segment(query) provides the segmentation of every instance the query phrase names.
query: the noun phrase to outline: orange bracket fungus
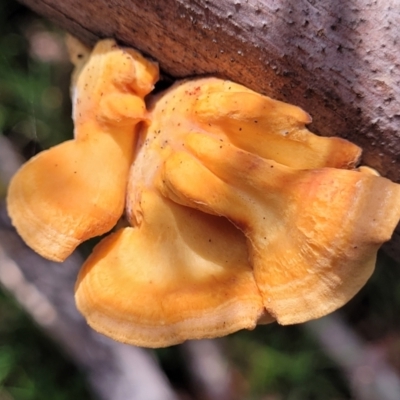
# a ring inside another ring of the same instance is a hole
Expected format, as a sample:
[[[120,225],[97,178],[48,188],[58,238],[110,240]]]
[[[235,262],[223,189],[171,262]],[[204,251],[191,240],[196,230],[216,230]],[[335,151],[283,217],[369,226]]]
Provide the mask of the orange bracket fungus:
[[[369,167],[358,167],[361,149],[348,141],[335,137],[318,137],[306,129],[311,117],[298,107],[273,100],[232,82],[211,77],[178,82],[163,93],[150,94],[159,75],[157,66],[133,50],[117,46],[113,40],[100,41],[92,52],[71,38],[70,51],[76,68],[72,80],[73,117],[75,124],[75,138],[40,154],[27,162],[15,176],[9,188],[8,209],[14,225],[26,243],[43,256],[55,260],[63,260],[84,240],[110,231],[124,213],[129,225],[113,231],[96,246],[79,273],[75,295],[78,308],[93,328],[119,341],[147,347],[162,347],[193,339],[218,337],[243,329],[253,329],[257,324],[275,321],[283,325],[304,322],[327,314],[342,306],[358,292],[373,272],[378,247],[389,239],[400,218],[400,186],[380,176]]]
[[[42,256],[55,261],[62,261],[83,241],[107,232],[114,226],[123,213],[126,183],[138,134],[139,122],[148,119],[144,98],[152,89],[158,77],[158,69],[156,65],[146,60],[137,51],[118,48],[114,41],[108,40],[99,43],[88,58],[87,49],[71,37],[69,44],[72,59],[76,66],[71,89],[73,104],[74,138],[34,157],[21,168],[10,184],[8,196],[8,211],[17,230],[26,243]]]

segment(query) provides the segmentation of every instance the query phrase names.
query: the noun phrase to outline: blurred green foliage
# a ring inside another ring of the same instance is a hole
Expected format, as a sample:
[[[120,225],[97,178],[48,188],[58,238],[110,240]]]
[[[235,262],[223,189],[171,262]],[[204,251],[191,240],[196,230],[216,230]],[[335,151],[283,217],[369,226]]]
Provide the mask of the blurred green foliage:
[[[70,117],[70,104],[64,96],[68,83],[69,72],[71,68],[64,53],[60,51],[63,45],[62,33],[57,31],[47,22],[36,17],[21,5],[11,0],[0,0],[0,132],[8,136],[21,148],[26,149],[29,144],[35,143],[38,148],[46,148],[70,137],[72,133],[72,121]],[[26,156],[31,156],[34,150],[27,150],[32,152]]]
[[[0,134],[6,135],[26,157],[32,156],[36,151],[64,140],[72,135],[72,122],[70,116],[70,106],[65,95],[68,85],[70,66],[66,58],[55,57],[44,60],[32,53],[32,34],[37,36],[37,41],[46,40],[46,31],[51,33],[54,43],[62,43],[62,34],[19,4],[10,0],[0,0]],[[8,295],[0,290],[0,400],[45,400],[91,399],[84,378],[52,341],[42,334],[30,319]],[[0,194],[4,196],[4,184],[0,183]]]
[[[87,399],[91,398],[83,378],[72,364],[64,357],[56,346],[47,337],[42,334],[23,312],[19,308],[12,299],[0,291],[0,400],[54,400]]]
[[[233,362],[240,367],[246,379],[250,393],[249,400],[261,399],[266,393],[275,394],[276,399],[298,400],[309,399],[347,399],[351,397],[348,387],[336,365],[327,357],[323,353],[312,338],[299,326],[282,327],[274,324],[256,328],[254,332],[241,332],[228,338],[228,343]]]
[[[62,34],[47,22],[37,17],[13,0],[0,0],[0,133],[8,136],[26,157],[72,136],[73,131],[68,93],[70,66],[66,59],[65,52],[57,53],[62,46]],[[245,399],[254,400],[274,399],[301,400],[342,400],[352,398],[341,371],[323,352],[305,330],[298,326],[284,327],[272,324],[258,327],[252,332],[239,332],[223,340],[225,351],[232,366],[238,375],[238,393],[248,393]],[[0,292],[0,400],[69,399],[88,399],[89,395],[81,377],[54,344],[41,334],[32,322],[6,294]],[[366,286],[343,310],[343,314],[350,325],[367,340],[387,343],[389,357],[395,367],[400,368],[400,267],[387,257],[381,255],[377,272]],[[179,345],[156,351],[162,365],[173,384],[180,388],[186,388],[188,376]],[[46,51],[40,54],[40,46]]]

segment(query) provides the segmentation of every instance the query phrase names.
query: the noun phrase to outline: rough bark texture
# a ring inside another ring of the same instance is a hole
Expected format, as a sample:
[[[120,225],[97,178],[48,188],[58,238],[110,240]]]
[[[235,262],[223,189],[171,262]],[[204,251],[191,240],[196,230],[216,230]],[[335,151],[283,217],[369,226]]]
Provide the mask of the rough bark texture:
[[[400,99],[400,55],[398,48],[400,41],[400,3],[396,0],[352,0],[345,2],[325,0],[300,0],[291,2],[283,0],[190,0],[95,0],[84,2],[77,0],[21,0],[39,13],[48,17],[89,44],[101,37],[113,37],[124,43],[135,47],[158,60],[162,69],[174,78],[205,74],[214,74],[234,80],[262,93],[301,106],[313,116],[312,131],[326,136],[337,135],[350,139],[364,149],[363,162],[394,181],[400,182],[400,111],[398,106]],[[392,254],[397,255],[400,247],[400,236],[396,234],[396,243],[392,242]]]

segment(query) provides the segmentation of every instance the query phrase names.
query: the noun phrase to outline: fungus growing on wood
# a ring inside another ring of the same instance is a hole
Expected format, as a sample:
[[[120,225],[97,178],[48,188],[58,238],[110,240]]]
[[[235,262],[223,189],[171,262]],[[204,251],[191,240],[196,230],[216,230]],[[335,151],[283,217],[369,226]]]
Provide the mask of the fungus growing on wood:
[[[164,164],[161,189],[163,193],[178,203],[227,218],[245,234],[248,240],[250,259],[257,285],[260,290],[266,310],[282,324],[300,323],[323,316],[342,306],[358,292],[373,272],[378,248],[385,241],[389,240],[400,217],[400,186],[370,173],[329,168],[302,170],[290,168],[239,149],[229,143],[222,146],[218,140],[199,134],[189,134],[185,142],[186,152],[175,153]]]
[[[26,163],[13,178],[8,191],[8,210],[14,225],[25,242],[42,256],[55,261],[62,261],[83,241],[108,232],[116,223],[123,213],[126,181],[134,150],[138,123],[148,118],[143,96],[149,93],[158,77],[158,67],[144,58],[137,51],[117,47],[113,39],[99,42],[88,59],[84,46],[70,41],[71,57],[77,63],[72,86],[73,114],[75,129],[75,138],[38,154]]]
[[[73,90],[77,139],[54,148],[30,161],[17,175],[10,188],[8,206],[15,225],[30,246],[45,256],[54,259],[62,259],[81,241],[110,230],[122,214],[124,201],[128,226],[115,231],[99,243],[80,271],[75,288],[77,306],[93,328],[117,340],[146,347],[168,346],[189,339],[211,338],[276,320],[282,324],[300,323],[329,313],[346,303],[365,283],[373,271],[377,250],[391,235],[400,217],[400,186],[380,177],[370,168],[357,166],[362,151],[356,145],[336,137],[318,137],[305,128],[311,117],[300,108],[268,98],[237,84],[213,77],[178,82],[165,92],[147,97],[157,76],[157,68],[132,50],[119,49],[111,40],[99,43],[86,63],[76,69],[77,91]],[[33,193],[34,181],[40,182],[41,194]],[[73,237],[74,242],[66,246],[64,237]],[[87,84],[94,88],[89,93],[83,90]],[[79,157],[79,170],[72,162]],[[57,161],[61,168],[50,167]]]

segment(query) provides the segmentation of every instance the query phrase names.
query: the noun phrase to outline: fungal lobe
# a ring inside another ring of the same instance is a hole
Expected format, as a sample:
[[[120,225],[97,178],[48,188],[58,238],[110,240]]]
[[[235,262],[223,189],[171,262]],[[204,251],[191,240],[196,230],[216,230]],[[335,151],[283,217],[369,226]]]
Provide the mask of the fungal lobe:
[[[211,77],[178,82],[162,93],[149,95],[158,76],[157,66],[133,50],[120,47],[110,40],[100,41],[92,52],[71,40],[70,49],[76,68],[73,76],[72,95],[74,108],[75,138],[38,155],[23,166],[11,183],[8,196],[8,208],[14,224],[27,244],[48,259],[63,260],[81,241],[110,231],[124,212],[128,226],[118,229],[100,241],[81,269],[75,287],[76,306],[94,329],[119,341],[147,347],[161,347],[179,343],[185,340],[216,337],[276,320],[281,324],[301,323],[328,314],[349,301],[367,281],[374,269],[377,250],[391,235],[400,218],[400,186],[384,178],[368,167],[357,167],[362,149],[344,139],[316,136],[306,128],[312,117],[298,107],[271,99],[232,82]]]
[[[62,261],[83,241],[107,232],[115,225],[123,212],[127,176],[132,159],[138,123],[147,119],[144,96],[151,91],[158,76],[158,68],[131,49],[118,48],[111,39],[99,43],[90,55],[85,54],[85,47],[70,43],[71,52],[79,74],[75,74],[71,91],[73,102],[73,116],[75,127],[75,138],[38,154],[27,162],[12,179],[7,196],[8,210],[13,223],[26,243],[42,256],[55,261]]]

